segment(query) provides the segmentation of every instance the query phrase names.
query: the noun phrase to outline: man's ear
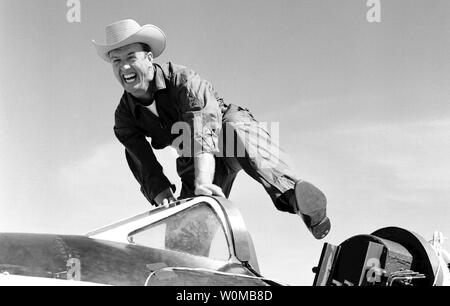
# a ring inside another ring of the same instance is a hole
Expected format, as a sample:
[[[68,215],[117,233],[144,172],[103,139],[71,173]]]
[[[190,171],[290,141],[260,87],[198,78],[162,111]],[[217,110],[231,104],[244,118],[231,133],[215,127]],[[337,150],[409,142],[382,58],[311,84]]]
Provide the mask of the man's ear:
[[[149,61],[153,64],[153,54],[150,50],[147,54],[147,57]]]

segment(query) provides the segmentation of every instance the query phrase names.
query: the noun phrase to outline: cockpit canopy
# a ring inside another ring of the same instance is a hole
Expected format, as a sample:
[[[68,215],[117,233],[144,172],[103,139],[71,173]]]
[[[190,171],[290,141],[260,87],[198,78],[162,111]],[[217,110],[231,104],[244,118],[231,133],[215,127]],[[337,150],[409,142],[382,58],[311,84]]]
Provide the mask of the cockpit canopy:
[[[175,202],[165,206],[156,208],[148,212],[115,223],[87,234],[91,238],[134,244],[147,247],[179,252],[197,256],[201,256],[216,260],[244,262],[249,264],[253,269],[259,273],[259,269],[252,240],[246,229],[243,219],[236,207],[229,201],[222,198],[199,197],[193,199]]]

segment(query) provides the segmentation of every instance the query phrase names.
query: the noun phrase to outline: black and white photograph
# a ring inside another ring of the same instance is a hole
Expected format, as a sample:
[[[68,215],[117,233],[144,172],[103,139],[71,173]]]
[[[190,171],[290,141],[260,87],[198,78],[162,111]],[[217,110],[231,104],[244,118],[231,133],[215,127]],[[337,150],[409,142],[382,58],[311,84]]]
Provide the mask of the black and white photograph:
[[[271,291],[273,287],[361,286],[450,286],[450,163],[450,1],[444,0],[95,0],[0,0],[0,151],[0,286],[160,286],[173,288],[168,300],[176,302],[276,301],[284,291]],[[206,288],[238,288],[212,291]]]

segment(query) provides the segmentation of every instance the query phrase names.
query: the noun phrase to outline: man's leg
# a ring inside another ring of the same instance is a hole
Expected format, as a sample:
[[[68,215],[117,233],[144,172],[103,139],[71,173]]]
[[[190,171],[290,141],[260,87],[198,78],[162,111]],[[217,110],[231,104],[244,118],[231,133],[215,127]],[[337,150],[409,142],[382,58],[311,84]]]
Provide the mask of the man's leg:
[[[193,158],[187,157],[178,157],[176,160],[176,166],[177,172],[181,180],[182,185],[180,194],[178,198],[183,199],[190,198],[195,196],[194,192],[195,190],[194,184],[195,180],[195,171],[194,167]]]
[[[330,230],[330,223],[326,213],[326,199],[324,194],[312,184],[298,179],[286,162],[285,154],[271,138],[265,127],[255,120],[249,111],[236,106],[231,105],[224,115],[224,130],[234,130],[235,141],[227,137],[225,141],[227,146],[234,142],[234,153],[240,165],[247,174],[263,185],[278,210],[300,215],[308,228],[317,239],[323,239]]]
[[[213,183],[221,188],[227,198],[228,198],[233,184],[238,172],[241,168],[237,162],[233,163],[232,158],[215,158],[216,169],[215,170]],[[195,188],[194,184],[195,180],[195,171],[193,162],[193,158],[185,157],[179,157],[177,160],[177,172],[181,180],[182,184],[182,188],[180,194],[179,199],[183,199],[193,197],[195,197]],[[233,165],[233,168],[229,165],[234,164]]]

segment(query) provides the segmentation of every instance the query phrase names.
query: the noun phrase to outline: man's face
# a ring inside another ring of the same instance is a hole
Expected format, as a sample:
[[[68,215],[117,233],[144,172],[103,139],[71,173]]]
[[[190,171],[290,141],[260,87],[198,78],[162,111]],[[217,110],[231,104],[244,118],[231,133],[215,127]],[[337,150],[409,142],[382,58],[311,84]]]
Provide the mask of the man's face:
[[[153,60],[151,52],[145,52],[142,45],[138,43],[134,43],[111,51],[109,55],[113,69],[114,75],[125,90],[137,98],[141,98],[145,97],[150,83],[153,79],[154,73],[152,62]]]

